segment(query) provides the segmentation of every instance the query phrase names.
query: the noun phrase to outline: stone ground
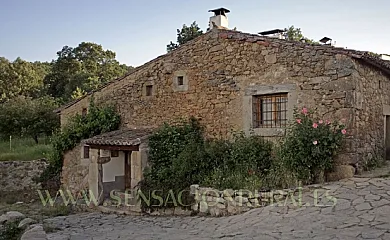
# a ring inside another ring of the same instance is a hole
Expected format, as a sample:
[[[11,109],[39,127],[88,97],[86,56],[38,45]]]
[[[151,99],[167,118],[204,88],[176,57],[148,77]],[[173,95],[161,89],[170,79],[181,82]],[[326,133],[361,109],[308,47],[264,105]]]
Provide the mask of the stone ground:
[[[240,215],[216,218],[202,217],[158,217],[144,216],[140,217],[108,215],[97,213],[88,213],[48,219],[44,221],[58,232],[48,233],[48,239],[55,240],[73,240],[134,239],[140,240],[145,239],[189,239],[193,240],[200,239],[317,239],[338,239],[342,240],[355,239],[390,239],[390,178],[355,178],[321,186],[312,186],[302,193],[302,207],[298,207],[290,197],[288,201],[276,203],[272,206],[256,209]],[[315,190],[317,190],[318,200],[315,207]],[[294,197],[296,204],[299,198]]]

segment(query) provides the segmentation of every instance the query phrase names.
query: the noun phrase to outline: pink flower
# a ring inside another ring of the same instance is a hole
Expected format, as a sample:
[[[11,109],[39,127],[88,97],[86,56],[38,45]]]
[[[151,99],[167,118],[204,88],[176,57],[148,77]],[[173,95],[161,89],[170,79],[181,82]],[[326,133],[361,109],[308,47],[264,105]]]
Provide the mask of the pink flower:
[[[307,115],[308,111],[307,108],[303,108],[302,111],[303,114],[306,115]]]
[[[313,144],[316,145],[318,144],[318,141],[313,141]]]
[[[296,122],[299,124],[301,124],[301,119],[296,119]]]
[[[347,132],[346,129],[342,129],[341,132],[344,136]]]
[[[319,124],[323,124],[323,120],[319,120]]]
[[[326,124],[329,125],[331,122],[328,120],[326,120]]]
[[[313,125],[313,128],[318,128],[318,124],[317,123],[313,123],[312,127]]]

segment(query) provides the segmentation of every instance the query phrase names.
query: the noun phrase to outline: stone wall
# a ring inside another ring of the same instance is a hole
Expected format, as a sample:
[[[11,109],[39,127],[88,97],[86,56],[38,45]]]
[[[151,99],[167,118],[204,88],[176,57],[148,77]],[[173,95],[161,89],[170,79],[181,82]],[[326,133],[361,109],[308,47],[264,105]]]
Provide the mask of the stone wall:
[[[236,190],[228,189],[221,191],[216,189],[200,187],[197,185],[192,185],[190,188],[190,192],[194,197],[195,201],[192,207],[193,214],[208,215],[216,217],[239,214],[255,208],[263,207],[268,205],[284,203],[284,201],[290,194],[294,195],[297,190],[286,190],[263,192],[255,191],[253,192],[245,190]]]
[[[35,190],[40,188],[40,184],[36,183],[34,179],[40,176],[48,164],[45,160],[35,160],[31,161],[0,161],[0,192],[17,192],[24,195],[24,191],[30,193]]]
[[[353,93],[356,82],[352,75],[356,64],[351,58],[341,54],[333,53],[328,48],[289,43],[283,44],[266,40],[255,42],[239,40],[240,35],[231,37],[222,32],[214,31],[203,35],[172,52],[156,59],[138,68],[134,72],[123,79],[114,82],[94,94],[94,98],[99,102],[110,103],[115,103],[122,117],[122,124],[130,127],[149,126],[158,126],[165,122],[171,122],[192,116],[200,118],[210,136],[228,136],[231,130],[243,130],[245,126],[244,98],[255,86],[266,87],[271,87],[275,85],[294,85],[296,97],[293,105],[299,107],[317,108],[320,115],[325,115],[333,118],[344,117],[349,112],[353,111],[354,102]],[[67,118],[76,113],[81,113],[82,109],[88,107],[90,95],[61,112],[61,120],[64,124]],[[175,77],[178,72],[184,74],[188,83],[187,90],[177,91],[175,87]],[[153,85],[155,96],[145,96],[145,85]]]
[[[102,103],[115,104],[121,116],[123,127],[157,127],[166,122],[171,123],[193,116],[200,119],[202,124],[206,127],[206,133],[212,137],[229,137],[232,131],[244,131],[249,132],[252,128],[252,95],[282,92],[288,93],[288,116],[291,121],[294,107],[300,108],[304,107],[317,110],[318,115],[325,120],[345,119],[348,135],[347,145],[338,160],[340,164],[358,163],[366,151],[372,148],[373,143],[383,143],[383,126],[378,119],[384,119],[380,114],[382,106],[379,100],[378,89],[377,81],[388,82],[379,70],[368,68],[351,57],[343,50],[328,46],[315,46],[302,43],[268,38],[239,32],[215,29],[183,45],[178,49],[157,58],[135,69],[128,75],[111,83],[93,94],[95,101]],[[88,107],[91,94],[61,111],[61,123],[65,124],[68,118]],[[284,136],[284,129],[254,129],[256,133],[269,138]],[[153,96],[146,96],[146,86],[153,86]],[[178,75],[183,76],[184,85],[179,87],[176,81]],[[370,125],[371,120],[375,121],[375,125]],[[357,150],[363,146],[363,150]]]
[[[88,189],[88,178],[90,159],[82,159],[82,155],[81,151],[83,145],[79,144],[72,150],[68,151],[64,154],[63,161],[63,168],[61,178],[61,182],[63,186],[65,186],[66,190],[70,190],[74,194],[81,190],[85,190]],[[90,157],[92,153],[92,149],[90,155]]]
[[[383,157],[384,153],[385,131],[386,126],[384,117],[385,115],[390,116],[390,85],[389,78],[373,69],[371,67],[360,64],[357,68],[356,77],[358,80],[356,87],[355,97],[358,102],[355,113],[355,120],[352,134],[354,138],[351,148],[355,149],[358,160],[359,161],[363,160],[363,162],[372,160],[372,158]]]

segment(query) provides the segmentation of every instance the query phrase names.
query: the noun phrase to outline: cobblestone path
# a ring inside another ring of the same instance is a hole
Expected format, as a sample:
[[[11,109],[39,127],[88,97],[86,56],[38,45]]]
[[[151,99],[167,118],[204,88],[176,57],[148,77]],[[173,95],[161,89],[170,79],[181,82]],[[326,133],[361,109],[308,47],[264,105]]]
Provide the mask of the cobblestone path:
[[[48,238],[52,240],[73,240],[134,239],[139,240],[148,239],[165,239],[169,240],[180,239],[192,240],[207,239],[292,239],[338,239],[342,240],[355,239],[377,239],[390,240],[390,179],[381,179],[355,178],[349,180],[327,184],[317,188],[319,198],[317,206],[314,206],[315,197],[315,188],[303,193],[303,207],[295,207],[291,199],[286,206],[269,206],[253,210],[240,215],[216,218],[200,217],[140,217],[109,215],[97,213],[88,213],[50,219],[46,221],[60,230],[56,232],[48,234]],[[333,196],[338,200],[333,207],[334,201]],[[327,196],[325,190],[329,191]]]

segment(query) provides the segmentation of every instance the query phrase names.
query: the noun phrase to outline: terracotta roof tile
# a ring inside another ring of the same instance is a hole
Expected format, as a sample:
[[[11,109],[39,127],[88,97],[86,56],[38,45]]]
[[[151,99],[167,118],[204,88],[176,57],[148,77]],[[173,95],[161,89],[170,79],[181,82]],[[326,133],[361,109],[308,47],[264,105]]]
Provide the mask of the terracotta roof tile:
[[[152,133],[152,129],[123,129],[105,133],[82,141],[82,143],[89,145],[96,145],[117,146],[135,146],[147,141],[148,136]]]

